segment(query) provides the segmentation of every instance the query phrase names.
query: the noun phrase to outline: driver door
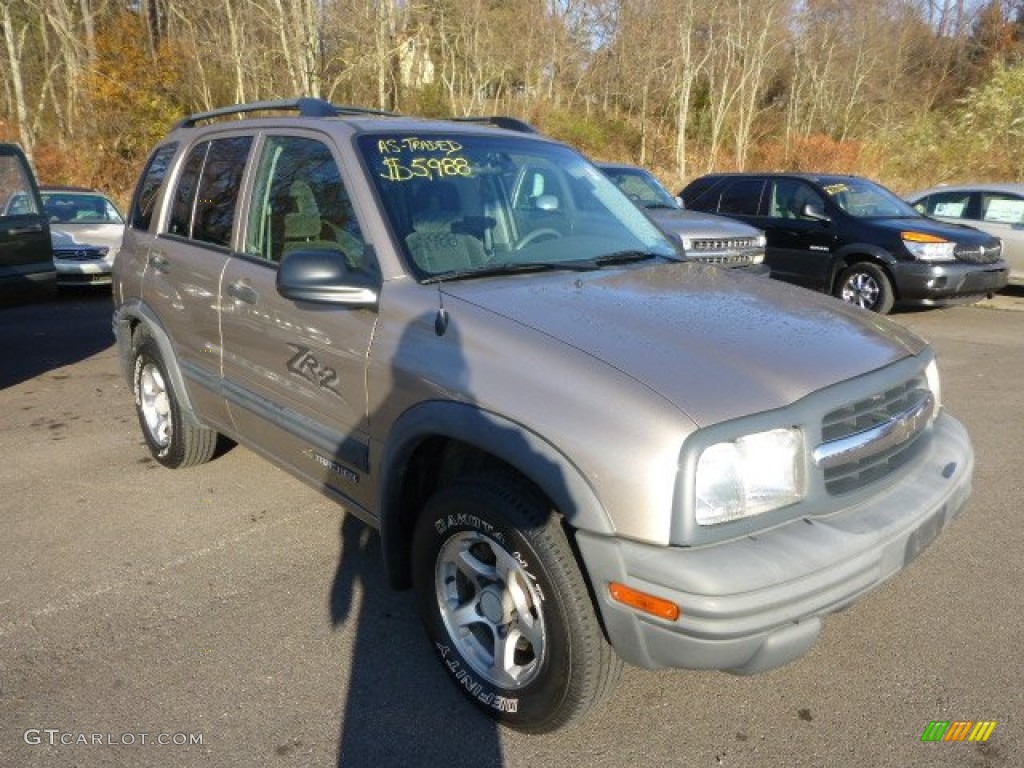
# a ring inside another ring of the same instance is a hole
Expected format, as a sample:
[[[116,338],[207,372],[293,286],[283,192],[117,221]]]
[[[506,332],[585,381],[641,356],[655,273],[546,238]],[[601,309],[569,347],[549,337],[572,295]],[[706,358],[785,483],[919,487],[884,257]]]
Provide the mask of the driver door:
[[[767,200],[768,206],[767,219],[758,225],[766,230],[768,241],[768,260],[774,277],[817,290],[823,290],[829,278],[833,251],[836,241],[831,222],[805,215],[805,206],[812,205],[819,211],[825,212],[825,202],[821,195],[808,184],[797,179],[783,178],[770,181]]]
[[[281,296],[275,287],[279,262],[296,250],[321,250],[344,261],[350,270],[373,269],[335,158],[328,143],[313,135],[271,135],[264,138],[258,148],[241,252],[233,254],[225,270],[221,286],[224,388],[232,420],[239,435],[314,484],[342,495],[365,508],[369,500],[366,371],[367,354],[377,317],[373,310],[291,301]]]

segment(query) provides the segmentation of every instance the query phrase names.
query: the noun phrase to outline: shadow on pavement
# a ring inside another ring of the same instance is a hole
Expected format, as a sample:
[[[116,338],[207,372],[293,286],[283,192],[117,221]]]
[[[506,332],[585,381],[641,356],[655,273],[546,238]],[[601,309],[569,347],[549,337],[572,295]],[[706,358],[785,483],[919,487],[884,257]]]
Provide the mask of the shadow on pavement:
[[[108,288],[95,290],[78,290],[63,292],[56,298],[39,303],[0,308],[0,389],[4,389],[56,369],[78,362],[112,346],[114,342],[112,327],[112,301]]]
[[[339,743],[337,765],[341,768],[404,766],[470,766],[484,768],[503,765],[495,724],[467,703],[447,679],[427,643],[409,592],[394,592],[385,577],[378,533],[348,513],[342,521],[339,563],[330,595],[330,613],[333,626],[347,625],[354,621],[348,689]]]

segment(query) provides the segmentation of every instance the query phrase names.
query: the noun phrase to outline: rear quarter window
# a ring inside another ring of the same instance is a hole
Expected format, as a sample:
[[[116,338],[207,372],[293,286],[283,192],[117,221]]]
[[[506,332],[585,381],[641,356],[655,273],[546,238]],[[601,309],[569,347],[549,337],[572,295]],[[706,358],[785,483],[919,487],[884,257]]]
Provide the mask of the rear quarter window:
[[[172,160],[177,149],[177,143],[172,143],[157,148],[152,155],[141,177],[134,196],[129,217],[129,226],[134,229],[149,230],[156,204],[157,197],[165,179]]]

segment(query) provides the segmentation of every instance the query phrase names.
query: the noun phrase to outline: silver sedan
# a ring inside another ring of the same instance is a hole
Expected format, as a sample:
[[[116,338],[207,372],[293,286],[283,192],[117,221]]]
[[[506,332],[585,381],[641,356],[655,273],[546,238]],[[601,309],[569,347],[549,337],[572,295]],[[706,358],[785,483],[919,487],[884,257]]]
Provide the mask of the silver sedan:
[[[1024,183],[975,183],[977,184],[944,185],[917,192],[906,198],[921,213],[941,220],[966,224],[1000,238],[1003,243],[1003,257],[1010,266],[1009,284],[1024,285]]]

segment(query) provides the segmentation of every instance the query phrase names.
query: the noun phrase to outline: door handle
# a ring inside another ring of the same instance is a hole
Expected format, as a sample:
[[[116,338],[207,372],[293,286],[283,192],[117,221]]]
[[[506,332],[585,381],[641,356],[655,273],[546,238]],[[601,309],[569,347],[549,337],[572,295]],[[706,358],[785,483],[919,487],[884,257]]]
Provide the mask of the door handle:
[[[239,281],[228,285],[226,291],[228,295],[237,300],[245,303],[254,305],[258,303],[259,295],[257,291],[243,281]]]
[[[19,236],[42,232],[42,225],[39,224],[20,227],[11,227],[8,231],[11,236]]]

